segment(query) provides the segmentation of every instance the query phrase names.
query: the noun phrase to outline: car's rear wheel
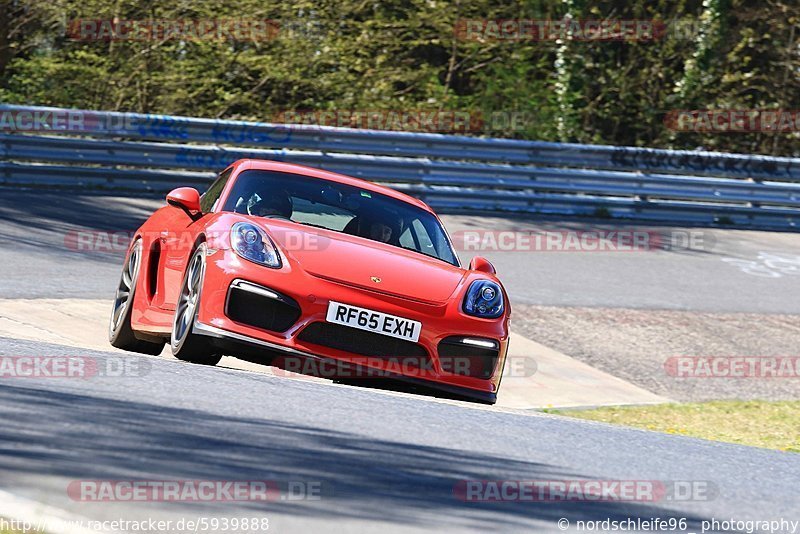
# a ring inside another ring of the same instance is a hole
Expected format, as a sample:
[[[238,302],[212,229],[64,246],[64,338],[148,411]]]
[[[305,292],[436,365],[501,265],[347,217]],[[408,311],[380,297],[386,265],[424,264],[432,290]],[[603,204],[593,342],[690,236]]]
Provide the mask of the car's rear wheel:
[[[205,273],[207,247],[205,243],[201,243],[194,252],[189,260],[182,284],[174,318],[171,339],[171,347],[173,355],[180,360],[207,365],[216,365],[222,357],[204,338],[193,333],[192,329],[197,316]]]
[[[164,347],[164,343],[156,343],[137,339],[131,326],[131,316],[142,259],[142,240],[138,238],[131,248],[125,261],[113,304],[109,327],[109,340],[112,346],[124,350],[154,355],[160,354]]]

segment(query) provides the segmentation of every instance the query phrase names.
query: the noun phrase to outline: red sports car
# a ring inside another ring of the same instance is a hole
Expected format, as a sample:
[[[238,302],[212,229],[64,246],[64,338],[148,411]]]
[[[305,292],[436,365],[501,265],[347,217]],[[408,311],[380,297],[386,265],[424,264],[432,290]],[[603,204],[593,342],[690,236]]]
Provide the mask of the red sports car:
[[[114,302],[109,331],[111,345],[126,350],[158,355],[167,341],[177,359],[214,366],[224,354],[278,366],[284,369],[351,382],[356,379],[400,380],[420,389],[463,399],[495,403],[508,345],[510,308],[507,295],[490,262],[477,256],[467,268],[462,267],[441,221],[425,203],[392,189],[336,173],[291,164],[257,160],[239,160],[223,171],[202,196],[193,188],[177,188],[167,196],[167,206],[156,211],[136,233],[129,248]]]

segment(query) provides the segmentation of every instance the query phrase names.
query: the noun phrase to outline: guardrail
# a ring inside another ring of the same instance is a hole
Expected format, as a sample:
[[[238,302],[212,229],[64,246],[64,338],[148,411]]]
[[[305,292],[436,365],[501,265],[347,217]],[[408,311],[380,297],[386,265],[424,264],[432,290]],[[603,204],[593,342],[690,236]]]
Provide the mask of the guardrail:
[[[261,158],[311,165],[387,184],[421,198],[438,210],[487,213],[525,212],[632,218],[682,224],[731,224],[744,227],[795,229],[800,221],[800,159],[690,151],[552,143],[421,133],[378,131],[303,125],[290,125],[36,107],[0,106],[0,112],[18,118],[22,113],[79,114],[80,128],[62,128],[53,120],[49,131],[8,131],[0,133],[0,184],[41,185],[164,192],[180,184],[204,187],[217,171],[239,158]]]

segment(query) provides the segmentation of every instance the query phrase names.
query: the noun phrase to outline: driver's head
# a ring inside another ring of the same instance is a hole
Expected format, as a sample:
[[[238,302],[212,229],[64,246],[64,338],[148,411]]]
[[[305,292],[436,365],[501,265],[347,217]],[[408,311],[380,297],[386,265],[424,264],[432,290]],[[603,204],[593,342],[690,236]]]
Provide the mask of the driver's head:
[[[278,216],[290,219],[293,212],[292,203],[290,198],[286,191],[278,189],[269,189],[260,191],[252,195],[248,203],[248,214],[256,216]]]
[[[388,243],[392,236],[392,230],[391,226],[382,222],[372,222],[369,227],[369,238],[373,240],[385,243]]]
[[[373,240],[385,243],[396,243],[403,229],[403,222],[399,215],[386,211],[378,214],[374,213],[365,220],[366,226],[365,231],[367,232],[360,234]]]

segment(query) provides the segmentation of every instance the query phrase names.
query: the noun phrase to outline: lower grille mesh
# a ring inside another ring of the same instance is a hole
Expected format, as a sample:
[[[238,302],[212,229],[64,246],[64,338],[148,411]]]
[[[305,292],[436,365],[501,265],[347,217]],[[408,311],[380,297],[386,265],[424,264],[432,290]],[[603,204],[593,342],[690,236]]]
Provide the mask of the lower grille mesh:
[[[423,347],[416,343],[332,323],[315,322],[306,327],[298,336],[298,340],[310,343],[365,356],[419,362],[416,366],[420,368],[427,368],[430,364],[428,353]]]

